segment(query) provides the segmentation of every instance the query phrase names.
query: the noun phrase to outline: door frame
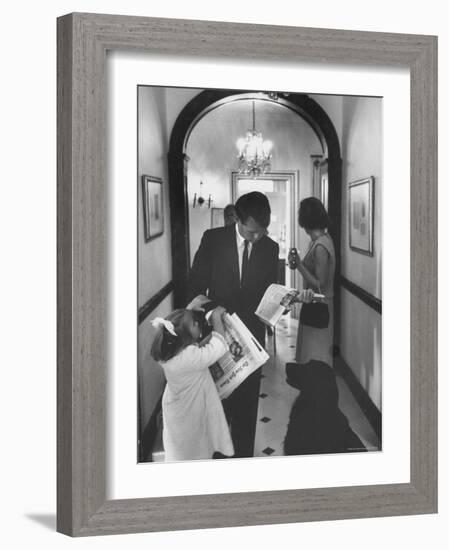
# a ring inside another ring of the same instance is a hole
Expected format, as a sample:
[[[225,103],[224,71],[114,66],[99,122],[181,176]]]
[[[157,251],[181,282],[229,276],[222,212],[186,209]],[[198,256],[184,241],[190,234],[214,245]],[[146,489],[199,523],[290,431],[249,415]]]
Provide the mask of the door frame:
[[[288,180],[290,189],[290,222],[291,246],[297,248],[298,233],[297,222],[297,205],[299,204],[300,176],[300,172],[297,170],[271,171],[258,176],[253,179],[277,180]],[[231,194],[232,202],[235,204],[237,197],[236,189],[237,179],[252,179],[251,177],[246,177],[236,171],[231,171]],[[297,275],[295,271],[292,278],[291,286],[296,288],[297,282]]]

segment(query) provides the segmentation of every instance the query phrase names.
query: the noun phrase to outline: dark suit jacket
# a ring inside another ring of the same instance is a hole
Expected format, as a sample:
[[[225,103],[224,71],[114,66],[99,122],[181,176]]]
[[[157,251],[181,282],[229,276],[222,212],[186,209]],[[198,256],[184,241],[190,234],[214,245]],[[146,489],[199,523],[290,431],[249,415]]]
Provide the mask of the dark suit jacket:
[[[254,313],[265,291],[270,284],[277,281],[279,246],[266,235],[253,245],[249,259],[248,272],[245,282],[245,286],[241,289],[240,282],[235,224],[230,226],[208,230],[204,233],[199,248],[195,255],[190,275],[189,286],[189,300],[200,294],[207,295],[211,300],[224,307],[231,313],[236,312],[259,341],[263,344],[265,331],[263,325],[257,318]]]

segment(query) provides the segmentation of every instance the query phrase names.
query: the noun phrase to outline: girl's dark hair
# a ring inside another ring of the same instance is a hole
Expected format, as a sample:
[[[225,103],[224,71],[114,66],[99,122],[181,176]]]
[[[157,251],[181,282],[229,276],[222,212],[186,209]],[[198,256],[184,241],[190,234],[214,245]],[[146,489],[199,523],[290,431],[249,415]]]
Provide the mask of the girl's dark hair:
[[[329,228],[329,217],[325,208],[321,201],[315,197],[308,197],[300,202],[298,214],[298,222],[301,227],[307,230],[324,229]]]
[[[255,191],[242,195],[237,201],[235,205],[236,215],[244,225],[250,216],[262,227],[267,228],[270,223],[271,208],[268,200],[266,196],[260,192]]]
[[[188,322],[191,318],[192,312],[185,309],[178,309],[167,315],[166,320],[171,321],[177,336],[172,335],[165,327],[160,326],[153,341],[150,353],[154,360],[161,362],[167,361],[176,355],[184,348],[195,342],[188,327]]]

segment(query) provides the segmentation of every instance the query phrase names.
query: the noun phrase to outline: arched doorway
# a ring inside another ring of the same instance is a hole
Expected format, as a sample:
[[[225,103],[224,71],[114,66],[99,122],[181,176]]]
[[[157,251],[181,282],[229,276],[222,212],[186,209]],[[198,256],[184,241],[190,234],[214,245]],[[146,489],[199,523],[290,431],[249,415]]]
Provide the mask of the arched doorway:
[[[212,110],[228,102],[251,98],[267,101],[277,102],[303,118],[311,127],[319,139],[327,162],[328,178],[328,209],[332,224],[329,231],[334,241],[337,259],[335,283],[334,313],[335,317],[335,336],[337,345],[339,340],[338,330],[340,314],[340,295],[339,290],[341,223],[341,157],[339,140],[334,125],[325,111],[314,99],[305,94],[291,93],[290,94],[247,91],[243,90],[207,90],[200,93],[187,104],[179,115],[174,125],[170,138],[168,159],[173,271],[174,307],[182,307],[186,302],[186,292],[190,263],[188,199],[187,190],[187,168],[186,145],[190,134],[197,123]]]

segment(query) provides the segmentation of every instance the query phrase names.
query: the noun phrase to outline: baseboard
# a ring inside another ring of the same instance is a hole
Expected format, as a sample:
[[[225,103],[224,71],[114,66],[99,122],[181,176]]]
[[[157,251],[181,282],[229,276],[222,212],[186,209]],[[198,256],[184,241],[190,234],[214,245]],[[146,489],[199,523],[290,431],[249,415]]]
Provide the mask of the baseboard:
[[[339,375],[341,375],[376,434],[382,448],[382,415],[356,377],[352,370],[340,355],[334,358],[334,367]],[[154,445],[158,434],[159,424],[158,420],[162,405],[162,395],[158,401],[138,443],[138,450],[139,462],[151,462]]]
[[[340,374],[346,383],[379,439],[380,444],[382,447],[382,414],[373,402],[351,369],[340,355],[334,358],[334,367],[339,375]]]

